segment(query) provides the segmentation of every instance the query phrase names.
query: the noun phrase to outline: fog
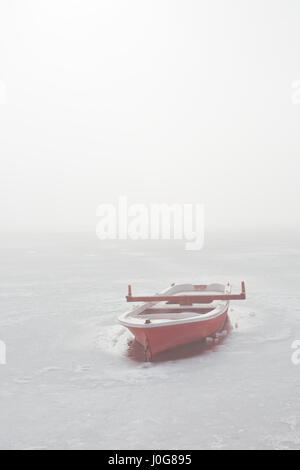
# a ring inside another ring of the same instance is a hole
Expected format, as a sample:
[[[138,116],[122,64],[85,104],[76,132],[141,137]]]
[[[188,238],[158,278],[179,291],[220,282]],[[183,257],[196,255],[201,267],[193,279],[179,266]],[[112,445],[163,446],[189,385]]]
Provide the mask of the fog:
[[[2,231],[95,231],[97,205],[106,202],[117,202],[119,196],[124,195],[134,203],[204,203],[208,227],[215,229],[292,229],[299,226],[299,133],[300,111],[296,94],[300,75],[300,37],[299,22],[300,4],[295,0],[287,2],[275,0],[254,1],[140,0],[53,0],[49,2],[34,0],[2,0],[0,8],[0,203]]]
[[[300,92],[300,1],[294,0],[0,0],[0,283],[0,449],[300,449],[299,347],[300,222],[299,218]],[[206,285],[231,281],[233,294],[237,294],[244,280],[248,299],[231,303],[223,331],[215,331],[223,302],[207,306],[208,317],[194,321],[198,310],[186,305],[181,314],[170,308],[165,318],[136,318],[138,326],[171,330],[156,333],[163,349],[172,346],[172,335],[179,335],[178,325],[183,325],[180,342],[193,338],[185,327],[192,321],[202,337],[214,329],[213,338],[189,344],[154,357],[152,363],[143,363],[150,344],[144,349],[117,320],[129,308],[124,299],[130,282],[135,296],[162,292],[170,283]],[[179,215],[175,223],[168,211],[171,204]],[[139,207],[144,208],[144,218],[135,217]],[[99,219],[108,207],[107,220]],[[111,229],[110,241],[102,241]],[[188,208],[197,208],[195,217]]]

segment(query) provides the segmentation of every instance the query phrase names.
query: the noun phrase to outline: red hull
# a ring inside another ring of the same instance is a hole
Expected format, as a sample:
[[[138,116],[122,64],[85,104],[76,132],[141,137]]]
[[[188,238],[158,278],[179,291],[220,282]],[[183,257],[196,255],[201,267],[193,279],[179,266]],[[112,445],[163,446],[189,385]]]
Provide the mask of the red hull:
[[[178,346],[200,340],[212,335],[222,329],[226,322],[228,310],[225,310],[223,314],[215,318],[206,321],[192,322],[178,325],[138,328],[128,326],[129,329],[133,334],[138,342],[143,345],[150,358],[164,351],[175,348]]]

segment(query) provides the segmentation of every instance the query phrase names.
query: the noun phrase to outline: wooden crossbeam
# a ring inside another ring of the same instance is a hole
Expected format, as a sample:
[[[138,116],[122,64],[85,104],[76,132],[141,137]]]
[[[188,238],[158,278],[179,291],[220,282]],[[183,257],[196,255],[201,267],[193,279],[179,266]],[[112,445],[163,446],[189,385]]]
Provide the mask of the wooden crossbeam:
[[[227,294],[219,293],[221,294],[193,295],[186,295],[166,296],[162,295],[148,296],[132,296],[132,290],[131,286],[128,287],[128,291],[127,302],[166,302],[169,304],[176,304],[188,306],[192,306],[193,304],[210,303],[216,300],[242,300],[246,299],[245,281],[241,283],[241,294]]]

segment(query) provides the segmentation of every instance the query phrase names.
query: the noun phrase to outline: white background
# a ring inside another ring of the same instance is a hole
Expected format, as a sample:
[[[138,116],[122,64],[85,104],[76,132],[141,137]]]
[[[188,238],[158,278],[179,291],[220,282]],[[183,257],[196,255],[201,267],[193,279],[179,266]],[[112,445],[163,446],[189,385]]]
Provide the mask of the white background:
[[[54,0],[50,2],[34,0],[2,0],[0,8],[0,78],[5,95],[0,103],[0,205],[2,230],[40,230],[45,231],[94,230],[96,225],[96,209],[100,203],[115,202],[120,194],[127,195],[132,202],[205,203],[208,227],[239,230],[252,228],[293,229],[299,226],[299,134],[300,106],[294,105],[292,83],[300,77],[299,1],[294,0],[234,1],[100,0]]]

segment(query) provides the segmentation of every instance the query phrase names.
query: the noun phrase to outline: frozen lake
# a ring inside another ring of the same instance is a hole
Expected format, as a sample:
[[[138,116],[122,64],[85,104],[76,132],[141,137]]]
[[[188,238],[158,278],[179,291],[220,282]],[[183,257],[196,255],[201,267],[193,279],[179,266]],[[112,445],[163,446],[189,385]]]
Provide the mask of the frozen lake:
[[[1,248],[0,339],[7,344],[7,366],[0,366],[1,393],[0,448],[5,449],[232,449],[246,448],[289,449],[300,448],[300,366],[291,364],[292,342],[300,337],[300,244],[295,238],[281,242],[266,239],[237,244],[229,239],[206,246],[202,252],[186,252],[181,244],[161,242],[157,244],[99,242],[91,237],[74,236],[24,237],[6,239]],[[127,308],[125,301],[128,283],[132,283],[136,292],[152,294],[163,289],[173,282],[192,282],[203,283],[230,280],[238,291],[241,280],[246,280],[248,301],[231,303],[230,316],[233,330],[217,344],[195,345],[164,355],[151,364],[142,363],[139,347],[128,345],[129,334],[116,323],[117,316]]]

